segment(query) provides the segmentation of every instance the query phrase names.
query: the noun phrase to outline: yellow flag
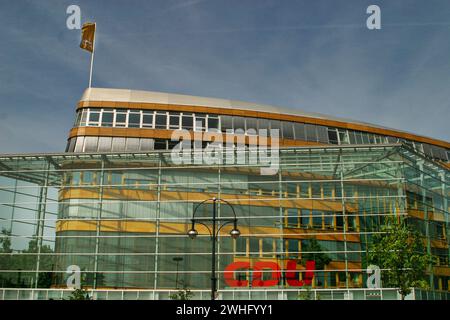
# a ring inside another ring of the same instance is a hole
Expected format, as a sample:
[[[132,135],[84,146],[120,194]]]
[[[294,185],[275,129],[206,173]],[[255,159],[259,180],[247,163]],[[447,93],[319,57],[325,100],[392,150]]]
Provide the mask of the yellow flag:
[[[82,37],[80,45],[80,48],[84,49],[91,52],[92,53],[94,49],[94,45],[95,29],[96,26],[95,23],[84,23],[82,27]]]

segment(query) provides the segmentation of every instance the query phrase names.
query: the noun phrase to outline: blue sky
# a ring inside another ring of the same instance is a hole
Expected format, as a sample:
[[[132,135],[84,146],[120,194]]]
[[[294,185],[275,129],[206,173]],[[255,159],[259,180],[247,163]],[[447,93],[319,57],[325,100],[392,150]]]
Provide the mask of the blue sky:
[[[150,90],[239,100],[295,108],[365,121],[450,141],[450,0],[415,1],[411,0],[370,1],[360,0],[323,0],[305,1],[273,0],[223,0],[109,1],[19,0],[0,2],[0,153],[64,151],[67,136],[74,119],[75,105],[88,83],[89,53],[79,48],[80,31],[66,29],[66,8],[73,3],[81,6],[82,22],[96,21],[98,27],[93,86]],[[372,3],[381,7],[382,29],[370,31],[366,27],[366,9]]]

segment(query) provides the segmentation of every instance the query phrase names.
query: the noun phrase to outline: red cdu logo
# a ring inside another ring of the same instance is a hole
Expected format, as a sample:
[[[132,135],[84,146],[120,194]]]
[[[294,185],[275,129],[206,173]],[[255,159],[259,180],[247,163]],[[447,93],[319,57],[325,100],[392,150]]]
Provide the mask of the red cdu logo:
[[[242,270],[253,270],[253,274],[251,286],[254,287],[269,287],[278,285],[281,277],[281,271],[279,266],[276,262],[262,261],[257,261],[252,268],[250,262],[234,262],[230,264],[225,268],[224,279],[226,284],[231,287],[245,287],[249,286],[249,280],[239,280],[235,279],[235,272]],[[299,280],[296,260],[288,260],[287,263],[286,270],[284,270],[287,283],[291,286],[300,287],[304,285],[311,285],[314,275],[315,265],[315,261],[306,261],[306,271],[304,276],[304,280]],[[271,272],[271,276],[270,279],[262,279],[263,272],[267,272]]]

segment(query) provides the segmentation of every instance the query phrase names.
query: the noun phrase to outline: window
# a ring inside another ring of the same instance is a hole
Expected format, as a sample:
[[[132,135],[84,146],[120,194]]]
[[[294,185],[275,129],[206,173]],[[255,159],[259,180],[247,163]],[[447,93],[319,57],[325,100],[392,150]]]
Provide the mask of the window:
[[[281,136],[281,121],[276,120],[272,120],[270,121],[271,129],[274,130],[279,130],[279,136]]]
[[[249,238],[250,250],[250,255],[253,256],[259,256],[259,239],[257,238],[251,237]]]
[[[337,212],[339,213],[336,213],[336,225],[337,229],[338,229],[342,230],[344,226],[344,222],[343,217],[341,212]]]
[[[288,239],[288,247],[289,257],[298,257],[299,247],[299,241],[297,240],[292,239]]]
[[[154,145],[154,149],[157,150],[163,150],[167,149],[167,147],[166,140],[160,139],[155,139]]]
[[[170,113],[169,116],[169,128],[172,129],[176,129],[174,130],[180,129],[180,114],[178,113]]]
[[[312,223],[314,228],[322,228],[322,211],[314,210],[312,210]]]
[[[233,128],[233,118],[230,116],[221,116],[221,130],[224,132],[226,132],[227,129],[230,130],[234,129]]]
[[[273,256],[273,239],[269,238],[263,238],[262,241],[262,247],[263,255],[266,256]]]
[[[329,128],[328,131],[328,135],[329,143],[334,144],[339,144],[338,137],[338,135],[336,131],[338,129],[333,128]]]
[[[325,228],[332,229],[334,228],[334,215],[332,211],[325,211],[324,214],[324,220]]]
[[[295,139],[300,140],[304,140],[306,139],[305,130],[305,125],[301,123],[295,123],[294,126],[295,135]]]
[[[194,130],[197,131],[204,131],[206,128],[206,115],[202,114],[195,114],[195,126]]]
[[[144,111],[143,113],[142,122],[142,127],[145,128],[153,128],[153,112]]]
[[[258,126],[257,128],[258,122],[256,118],[246,118],[246,129],[247,131],[253,129],[256,133],[258,128]]]
[[[302,182],[300,183],[301,197],[304,198],[310,198],[310,189],[309,191],[310,184],[307,182]]]
[[[362,132],[354,132],[356,141],[356,144],[363,144],[363,139],[361,133]]]
[[[327,131],[327,127],[322,126],[318,125],[320,126],[316,126],[318,139],[318,142],[324,143],[328,144],[329,143],[328,138]]]
[[[141,115],[140,111],[130,111],[129,114],[128,123],[128,127],[131,128],[140,128],[141,116]]]
[[[266,135],[269,135],[269,129],[270,121],[266,119],[258,119],[258,132],[260,132],[262,130],[266,130]]]
[[[239,129],[245,131],[245,118],[243,117],[238,117],[238,116],[233,118],[233,126],[235,131]]]
[[[126,127],[127,117],[127,110],[121,109],[117,109],[115,115],[115,127]]]
[[[104,109],[102,115],[102,121],[101,126],[104,127],[112,127],[113,125],[114,115],[114,111],[111,109]]]
[[[347,132],[346,130],[338,129],[339,136],[340,142],[340,144],[349,144],[349,140],[348,137]]]
[[[74,127],[76,127],[80,125],[81,118],[82,112],[81,110],[78,110],[76,115],[76,119],[74,123]]]
[[[290,227],[297,228],[298,226],[298,213],[297,209],[293,208],[289,208],[288,210],[287,208],[287,226]]]
[[[208,116],[208,131],[218,131],[219,129],[219,120],[217,116]]]
[[[193,115],[188,113],[189,114],[183,113],[182,118],[182,129],[191,130],[193,129]]]
[[[317,142],[317,138],[316,129],[315,125],[307,124],[305,125],[306,133],[306,140],[308,141],[312,141]]]
[[[87,111],[87,109],[83,109],[82,112],[82,114],[80,122],[80,126],[86,126],[87,122],[88,109]]]
[[[235,241],[236,241],[236,255],[243,256],[244,256],[247,254],[246,245],[247,239],[242,237],[238,237]]]
[[[301,209],[301,216],[300,221],[302,229],[303,228],[308,228],[310,225],[310,210],[308,209]]]
[[[350,131],[348,132],[350,144],[356,144],[356,140],[355,133],[354,131]]]
[[[100,112],[101,111],[97,110],[90,109],[89,114],[89,126],[99,126],[100,116]]]
[[[286,139],[294,139],[293,123],[291,122],[282,122],[282,126],[283,138]]]
[[[155,118],[155,128],[160,129],[167,129],[167,114],[165,113],[158,113],[157,111]]]

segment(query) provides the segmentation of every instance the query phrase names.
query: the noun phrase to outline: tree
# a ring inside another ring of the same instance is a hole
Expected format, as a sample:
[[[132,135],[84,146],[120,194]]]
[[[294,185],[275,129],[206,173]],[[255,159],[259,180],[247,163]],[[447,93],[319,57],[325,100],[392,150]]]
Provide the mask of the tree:
[[[181,289],[176,293],[170,295],[170,299],[173,300],[189,300],[193,297],[194,293],[191,292],[187,287],[183,281],[180,281],[181,285],[182,283],[183,288]]]
[[[302,242],[302,262],[306,263],[306,261],[310,260],[315,261],[315,268],[318,270],[322,270],[331,262],[331,258],[326,254],[321,251],[323,251],[321,246],[316,239],[312,238],[307,241]]]
[[[0,275],[0,284],[4,287],[27,287],[34,276],[34,272],[22,274],[21,270],[34,270],[36,267],[38,249],[38,239],[36,236],[28,242],[28,248],[21,251],[13,252],[11,245],[11,231],[4,229],[1,231],[0,244],[0,253],[5,254],[1,256],[0,263],[0,270],[18,270],[17,276],[13,273]],[[41,256],[40,259],[40,270],[53,270],[53,260],[52,256],[47,254],[54,252],[49,245],[42,245],[40,249]],[[43,288],[47,288],[51,286],[52,276],[52,272],[39,272],[38,287]]]
[[[422,288],[428,288],[426,273],[433,260],[431,256],[425,250],[422,239],[418,232],[409,229],[404,221],[399,221],[395,218],[385,220],[386,224],[381,227],[381,233],[374,235],[371,247],[369,253],[369,263],[378,265],[382,270],[382,282],[384,286],[397,288],[401,296],[402,300],[411,292],[411,288],[415,287]]]
[[[92,300],[87,291],[82,288],[80,288],[74,290],[69,297],[69,300]]]

